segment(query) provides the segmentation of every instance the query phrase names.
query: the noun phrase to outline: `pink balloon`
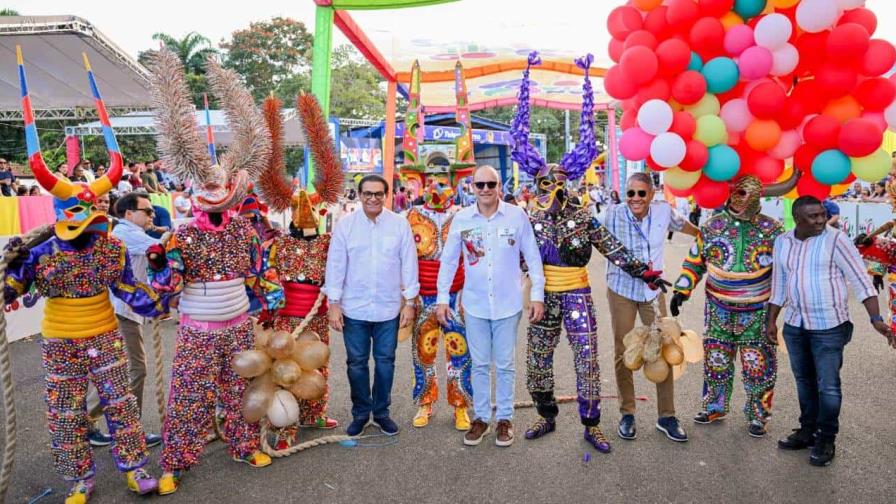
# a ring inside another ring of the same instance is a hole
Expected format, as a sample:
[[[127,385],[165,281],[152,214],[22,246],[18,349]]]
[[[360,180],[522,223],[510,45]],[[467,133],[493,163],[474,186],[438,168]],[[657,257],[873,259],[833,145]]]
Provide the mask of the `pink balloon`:
[[[745,24],[736,25],[729,29],[724,38],[724,48],[727,53],[732,56],[738,56],[749,47],[755,45],[754,38],[753,29],[749,26]]]
[[[650,153],[650,147],[654,137],[637,127],[633,127],[624,132],[619,142],[620,151],[627,160],[638,161],[646,159]]]
[[[761,78],[748,82],[744,88],[743,97],[748,97],[752,90],[756,87],[764,83],[773,82],[773,80],[768,78]]]
[[[754,118],[750,113],[746,100],[738,97],[727,102],[722,106],[719,114],[724,123],[729,133],[739,133],[745,131]]]
[[[772,52],[773,64],[770,73],[775,76],[787,75],[795,70],[799,62],[799,53],[794,45],[786,43]]]
[[[796,151],[800,146],[802,141],[799,133],[795,130],[789,130],[782,132],[781,138],[777,145],[768,151],[768,155],[776,159],[785,160],[793,156]]]
[[[738,60],[738,65],[740,72],[740,76],[745,80],[754,80],[766,76],[772,68],[773,62],[772,53],[766,48],[759,46],[753,46],[743,51]]]
[[[861,118],[869,120],[874,123],[880,128],[882,132],[885,132],[888,127],[885,117],[883,112],[874,112],[866,111],[862,113]]]

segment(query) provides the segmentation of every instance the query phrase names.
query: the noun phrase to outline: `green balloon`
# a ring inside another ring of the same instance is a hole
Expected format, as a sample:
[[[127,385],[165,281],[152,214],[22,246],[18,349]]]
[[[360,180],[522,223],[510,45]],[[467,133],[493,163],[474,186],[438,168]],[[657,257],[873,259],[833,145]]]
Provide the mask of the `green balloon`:
[[[883,149],[879,149],[868,156],[858,158],[854,157],[850,157],[852,171],[856,177],[864,181],[871,182],[877,182],[885,178],[889,172],[891,162],[890,157]]]
[[[727,134],[725,124],[719,116],[715,115],[704,115],[696,120],[697,125],[693,138],[698,141],[709,147],[725,143],[727,142]]]

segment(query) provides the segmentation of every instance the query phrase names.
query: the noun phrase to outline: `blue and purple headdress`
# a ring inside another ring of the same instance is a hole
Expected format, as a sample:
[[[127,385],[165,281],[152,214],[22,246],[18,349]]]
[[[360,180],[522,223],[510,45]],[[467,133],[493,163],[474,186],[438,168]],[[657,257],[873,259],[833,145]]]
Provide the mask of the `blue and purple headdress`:
[[[594,101],[593,88],[589,78],[589,70],[594,58],[590,53],[583,57],[575,60],[576,65],[584,70],[583,99],[579,131],[580,137],[574,149],[563,156],[559,164],[566,172],[569,180],[575,180],[582,177],[597,155],[596,141],[594,131]],[[513,161],[517,162],[521,170],[534,177],[540,177],[548,166],[536,148],[529,143],[530,125],[530,68],[542,63],[536,51],[529,53],[527,67],[524,72],[518,96],[518,111],[511,125],[511,133],[514,143],[512,154]]]

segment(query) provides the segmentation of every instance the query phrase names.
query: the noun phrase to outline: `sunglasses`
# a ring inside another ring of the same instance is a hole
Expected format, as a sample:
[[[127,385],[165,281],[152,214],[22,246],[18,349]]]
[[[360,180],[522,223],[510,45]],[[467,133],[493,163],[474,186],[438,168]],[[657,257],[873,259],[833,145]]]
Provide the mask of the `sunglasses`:
[[[386,193],[382,191],[376,192],[365,191],[361,193],[362,198],[369,199],[374,198],[380,200],[384,199]]]
[[[626,194],[628,198],[632,198],[636,195],[641,198],[645,198],[647,196],[648,192],[645,190],[627,190]]]
[[[148,216],[153,216],[154,214],[154,209],[152,208],[137,208],[136,210],[144,213]]]
[[[494,189],[497,185],[497,181],[489,181],[485,182],[479,181],[481,182],[474,182],[475,187],[480,190],[484,189],[487,187],[490,189]]]

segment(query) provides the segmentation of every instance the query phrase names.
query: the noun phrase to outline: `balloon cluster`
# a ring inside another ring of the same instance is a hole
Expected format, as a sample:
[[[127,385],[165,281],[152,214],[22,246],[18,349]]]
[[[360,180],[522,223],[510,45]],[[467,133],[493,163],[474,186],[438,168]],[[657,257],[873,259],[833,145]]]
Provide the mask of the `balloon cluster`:
[[[687,364],[700,362],[703,358],[702,340],[695,332],[688,330],[682,331],[677,321],[670,317],[661,317],[649,326],[637,326],[624,336],[623,342],[626,349],[623,358],[624,365],[633,371],[643,368],[645,377],[658,384],[666,380],[670,372],[676,380],[685,373]]]
[[[864,7],[865,0],[633,0],[613,10],[608,18],[610,56],[617,64],[607,71],[604,82],[607,93],[622,102],[620,152],[629,160],[645,160],[652,169],[665,172],[664,181],[676,196],[693,196],[702,207],[717,208],[729,197],[728,181],[749,174],[769,185],[788,175],[785,163],[803,172],[796,189],[798,194],[827,198],[833,186],[851,183],[854,178],[875,182],[885,177],[890,169],[890,157],[881,148],[886,128],[896,129],[896,79],[881,77],[896,64],[896,50],[890,42],[871,38],[877,27],[876,15]]]
[[[233,356],[231,364],[235,372],[242,377],[252,379],[243,396],[242,409],[245,420],[256,423],[266,416],[273,426],[282,428],[296,423],[299,418],[299,406],[297,400],[314,400],[323,397],[326,389],[326,380],[319,370],[327,365],[329,358],[329,348],[314,331],[305,331],[296,338],[293,334],[283,331],[272,331],[256,325],[255,334],[255,348],[238,353]]]

